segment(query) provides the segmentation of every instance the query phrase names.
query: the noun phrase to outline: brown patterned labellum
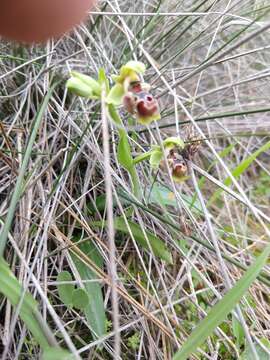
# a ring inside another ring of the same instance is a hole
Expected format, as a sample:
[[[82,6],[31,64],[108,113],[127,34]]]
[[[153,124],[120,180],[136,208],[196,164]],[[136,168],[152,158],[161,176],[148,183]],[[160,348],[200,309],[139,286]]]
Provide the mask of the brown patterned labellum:
[[[151,116],[158,112],[158,104],[156,99],[154,99],[152,95],[147,93],[140,94],[140,96],[142,96],[137,102],[137,111],[140,117],[145,117]]]
[[[187,172],[187,164],[186,166],[185,162],[175,162],[173,166],[172,175],[177,178],[181,178],[185,176],[186,176]]]

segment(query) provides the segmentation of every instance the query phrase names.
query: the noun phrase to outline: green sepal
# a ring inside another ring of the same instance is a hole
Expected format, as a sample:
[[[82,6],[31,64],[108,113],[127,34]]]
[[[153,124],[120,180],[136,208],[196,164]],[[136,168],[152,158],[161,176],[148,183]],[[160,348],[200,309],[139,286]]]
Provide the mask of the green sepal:
[[[122,84],[117,83],[117,84],[114,85],[109,92],[106,101],[108,104],[112,104],[116,106],[120,106],[122,104],[124,93],[124,88]]]
[[[153,150],[149,160],[151,168],[157,169],[158,168],[160,163],[163,158],[163,154],[161,150],[162,149],[156,149],[154,150]]]
[[[182,149],[183,149],[185,145],[183,141],[183,140],[178,137],[169,137],[163,141],[163,144],[164,148],[169,150],[175,148],[173,147],[178,147]]]

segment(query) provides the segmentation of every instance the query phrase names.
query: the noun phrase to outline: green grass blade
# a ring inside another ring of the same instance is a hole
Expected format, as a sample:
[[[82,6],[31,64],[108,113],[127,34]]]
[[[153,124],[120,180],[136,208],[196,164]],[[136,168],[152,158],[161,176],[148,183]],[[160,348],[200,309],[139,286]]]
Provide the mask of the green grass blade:
[[[38,308],[38,304],[31,295],[31,294],[25,291],[24,297],[21,303],[21,298],[24,291],[22,287],[16,278],[11,271],[8,265],[3,258],[0,258],[0,293],[7,297],[7,298],[14,307],[20,303],[20,307],[19,315],[24,322],[26,326],[31,332],[36,340],[42,348],[48,348],[49,344],[39,323],[34,314],[34,313]]]
[[[262,253],[248,269],[245,273],[225,295],[216,305],[214,305],[208,314],[199,324],[178,352],[174,355],[173,360],[185,360],[200,347],[210,334],[211,335],[215,328],[221,324],[225,320],[227,316],[234,308],[241,299],[251,285],[259,274],[266,262],[270,254],[270,245],[268,245]]]

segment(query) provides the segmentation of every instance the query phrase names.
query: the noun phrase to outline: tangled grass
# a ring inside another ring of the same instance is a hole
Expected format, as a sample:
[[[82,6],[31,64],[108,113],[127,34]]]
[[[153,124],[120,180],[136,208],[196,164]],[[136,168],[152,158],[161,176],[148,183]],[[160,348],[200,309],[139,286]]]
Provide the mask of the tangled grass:
[[[66,348],[78,359],[185,359],[266,359],[270,358],[269,297],[270,276],[267,256],[257,267],[258,277],[239,300],[232,300],[232,309],[226,312],[225,305],[213,314],[221,320],[212,331],[210,319],[204,329],[205,340],[197,346],[191,343],[193,331],[218,303],[267,248],[270,230],[269,94],[270,7],[266,1],[242,0],[169,1],[165,0],[133,1],[102,1],[92,13],[88,22],[69,35],[41,46],[24,47],[0,41],[0,219],[3,235],[4,223],[11,222],[4,256],[14,274],[26,290],[38,301],[41,317],[39,323],[51,343]],[[134,157],[161,143],[167,136],[177,136],[188,142],[190,132],[202,141],[198,151],[188,165],[188,179],[180,184],[173,182],[166,169],[154,171],[146,160],[136,166],[143,198],[139,200],[133,197],[129,175],[119,163],[117,156],[118,131],[102,111],[99,100],[83,100],[68,93],[64,85],[71,69],[96,77],[100,68],[104,68],[107,75],[118,72],[121,65],[132,59],[142,61],[148,65],[144,80],[149,83],[160,104],[162,119],[146,127],[139,125],[120,107],[120,114],[127,132]],[[2,359],[39,359],[41,355],[39,343],[20,315],[20,304],[15,308],[4,296],[0,298],[0,332]],[[139,238],[159,239],[172,256],[172,263],[168,263],[140,245]],[[76,294],[74,307],[63,301],[71,286],[86,289],[92,303],[90,313],[79,303],[82,293]],[[189,345],[188,354],[177,353],[184,343]],[[58,277],[64,270],[72,276],[66,281]],[[29,138],[38,123],[37,132],[32,144]],[[24,172],[26,155],[30,157]],[[13,198],[15,209],[10,211]],[[125,223],[118,223],[121,216]]]

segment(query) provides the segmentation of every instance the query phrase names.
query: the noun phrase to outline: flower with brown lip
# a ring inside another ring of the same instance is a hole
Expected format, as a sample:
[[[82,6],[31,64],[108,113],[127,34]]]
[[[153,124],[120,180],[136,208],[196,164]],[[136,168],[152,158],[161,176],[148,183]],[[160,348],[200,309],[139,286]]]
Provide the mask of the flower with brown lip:
[[[177,181],[181,181],[186,177],[187,173],[187,166],[184,160],[182,161],[178,161],[180,160],[173,162],[172,171],[172,175],[173,179],[177,182]]]
[[[153,96],[153,95],[146,91],[142,90],[140,91],[141,88],[136,85],[135,91],[128,91],[123,99],[123,104],[126,110],[130,113],[136,116],[139,123],[144,124],[148,124],[155,120],[160,119],[160,115],[159,106],[157,100]]]

